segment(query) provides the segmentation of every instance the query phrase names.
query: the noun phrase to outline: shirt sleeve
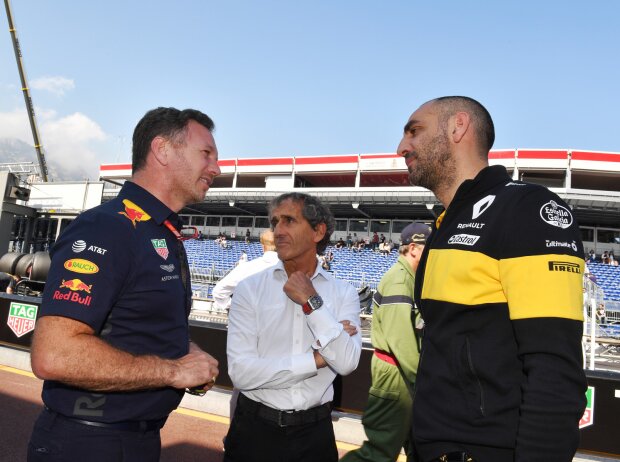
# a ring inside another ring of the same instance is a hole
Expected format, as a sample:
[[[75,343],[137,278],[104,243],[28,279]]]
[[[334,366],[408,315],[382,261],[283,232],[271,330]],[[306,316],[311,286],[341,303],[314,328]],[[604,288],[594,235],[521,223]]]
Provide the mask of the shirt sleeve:
[[[582,335],[582,301],[583,249],[577,224],[569,207],[554,194],[544,188],[535,188],[522,196],[511,209],[512,215],[507,225],[499,267],[502,285],[507,298],[524,375],[515,461],[538,461],[569,460],[576,450],[579,439],[578,422],[585,408],[586,381],[582,363],[581,339]]]
[[[43,296],[41,316],[62,316],[82,322],[90,326],[95,332],[99,332],[103,326],[116,299],[131,278],[133,261],[132,238],[127,227],[119,220],[100,213],[91,213],[86,212],[70,224],[60,237],[51,252],[51,264]]]
[[[332,369],[341,375],[347,375],[354,371],[357,367],[360,359],[362,342],[359,318],[359,299],[355,290],[350,284],[344,283],[337,299],[330,300],[324,299],[324,306],[306,316],[307,323],[316,340],[320,341],[320,346],[315,345],[322,356]],[[357,333],[351,337],[344,329],[340,321],[347,320],[357,328]],[[335,313],[336,319],[331,313]]]
[[[221,310],[228,310],[231,305],[231,298],[234,290],[241,278],[235,277],[240,267],[236,267],[215,285],[212,292],[215,308]]]
[[[316,364],[312,353],[273,357],[260,357],[258,351],[258,324],[255,299],[251,284],[241,282],[236,289],[229,315],[227,346],[228,372],[235,387],[245,391],[260,388],[280,389],[289,387],[317,374]]]

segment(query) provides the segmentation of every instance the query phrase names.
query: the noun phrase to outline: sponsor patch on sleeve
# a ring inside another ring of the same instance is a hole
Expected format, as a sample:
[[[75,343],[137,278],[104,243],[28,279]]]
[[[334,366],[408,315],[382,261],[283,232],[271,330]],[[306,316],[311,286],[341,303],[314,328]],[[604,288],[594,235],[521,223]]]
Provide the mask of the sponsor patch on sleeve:
[[[573,222],[573,217],[569,209],[552,200],[543,205],[540,210],[540,215],[543,221],[549,225],[563,229],[569,228]]]
[[[99,268],[96,264],[88,260],[82,259],[70,259],[64,262],[64,268],[72,272],[84,274],[94,274],[98,272]]]

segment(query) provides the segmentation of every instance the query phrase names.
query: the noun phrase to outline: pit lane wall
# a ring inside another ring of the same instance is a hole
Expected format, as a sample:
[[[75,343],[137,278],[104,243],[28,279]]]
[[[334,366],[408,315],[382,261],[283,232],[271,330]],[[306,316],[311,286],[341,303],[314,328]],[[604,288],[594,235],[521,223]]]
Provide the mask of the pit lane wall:
[[[581,422],[581,440],[579,449],[620,456],[620,441],[617,437],[617,418],[620,414],[620,373],[606,371],[586,370],[588,382],[588,407]],[[25,351],[29,350],[32,337],[41,302],[41,298],[0,294],[0,345]],[[358,369],[347,377],[339,377],[335,383],[335,396],[334,403],[337,410],[346,413],[361,414],[365,406],[370,382],[370,362],[373,350],[364,347]],[[190,321],[190,328],[192,340],[219,360],[220,373],[217,387],[232,388],[232,384],[227,372],[226,345],[226,327],[220,324]]]

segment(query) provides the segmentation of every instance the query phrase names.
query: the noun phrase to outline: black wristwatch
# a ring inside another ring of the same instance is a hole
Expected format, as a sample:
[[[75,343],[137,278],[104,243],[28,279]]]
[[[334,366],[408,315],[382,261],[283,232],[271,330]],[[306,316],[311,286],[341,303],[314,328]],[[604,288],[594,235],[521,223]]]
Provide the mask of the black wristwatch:
[[[315,294],[310,297],[307,302],[302,305],[302,307],[304,314],[308,315],[312,313],[313,311],[318,309],[323,305],[323,301],[321,297],[317,294]]]

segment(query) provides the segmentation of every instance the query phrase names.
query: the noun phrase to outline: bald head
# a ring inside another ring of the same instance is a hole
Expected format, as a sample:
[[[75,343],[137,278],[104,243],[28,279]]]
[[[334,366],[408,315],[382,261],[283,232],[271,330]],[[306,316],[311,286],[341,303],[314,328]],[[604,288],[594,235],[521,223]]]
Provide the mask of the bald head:
[[[260,234],[260,241],[263,247],[263,252],[270,251],[274,251],[276,250],[275,243],[274,234],[272,230],[267,230]]]
[[[494,143],[495,138],[494,123],[489,113],[484,106],[477,101],[471,98],[463,96],[446,96],[431,100],[424,104],[432,104],[438,115],[440,125],[444,130],[447,129],[448,121],[452,116],[459,112],[465,112],[469,114],[476,141],[479,147],[480,155],[487,159],[488,154]]]

